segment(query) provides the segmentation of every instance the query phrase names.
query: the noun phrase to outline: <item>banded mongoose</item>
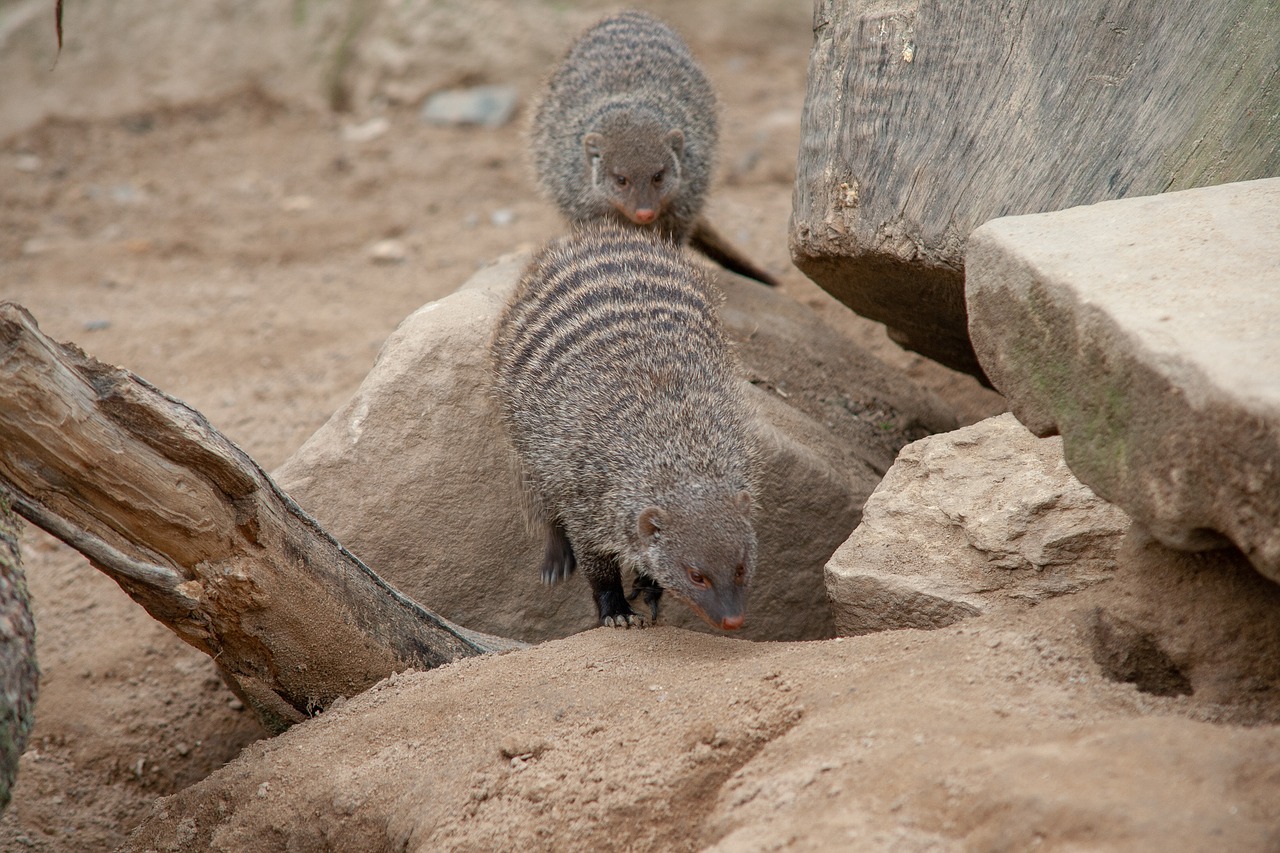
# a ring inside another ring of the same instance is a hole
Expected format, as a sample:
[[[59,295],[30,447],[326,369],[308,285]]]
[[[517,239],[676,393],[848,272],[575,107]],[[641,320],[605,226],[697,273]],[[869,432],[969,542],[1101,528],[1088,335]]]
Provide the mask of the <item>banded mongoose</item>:
[[[756,566],[756,539],[751,519],[753,452],[748,433],[748,408],[717,310],[718,292],[708,274],[685,258],[678,247],[609,223],[600,223],[548,244],[534,257],[500,319],[491,347],[495,385],[503,416],[524,476],[533,517],[546,527],[547,543],[541,578],[554,584],[579,567],[589,582],[602,625],[638,628],[657,616],[662,589],[669,590],[713,626],[732,631],[743,625],[747,590]],[[628,568],[637,575],[635,596],[643,592],[651,611],[647,618],[633,611],[624,595],[620,573]]]
[[[533,119],[530,136],[535,170],[542,186],[568,220],[576,225],[605,218],[651,230],[679,244],[689,243],[726,268],[771,285],[777,281],[750,262],[700,218],[708,193],[718,136],[715,93],[678,33],[645,12],[629,11],[606,18],[586,31],[574,44],[548,82]]]

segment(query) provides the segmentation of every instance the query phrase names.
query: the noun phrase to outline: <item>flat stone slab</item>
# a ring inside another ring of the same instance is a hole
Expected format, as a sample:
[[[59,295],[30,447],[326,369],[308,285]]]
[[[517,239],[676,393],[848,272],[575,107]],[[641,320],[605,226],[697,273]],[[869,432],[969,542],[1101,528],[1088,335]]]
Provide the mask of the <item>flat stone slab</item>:
[[[1039,435],[1062,433],[1066,460],[1077,477],[1171,547],[1195,551],[1234,542],[1261,573],[1280,583],[1280,177],[1104,203],[1052,213],[995,219],[972,232],[966,259],[969,329],[984,370],[1022,423]]]

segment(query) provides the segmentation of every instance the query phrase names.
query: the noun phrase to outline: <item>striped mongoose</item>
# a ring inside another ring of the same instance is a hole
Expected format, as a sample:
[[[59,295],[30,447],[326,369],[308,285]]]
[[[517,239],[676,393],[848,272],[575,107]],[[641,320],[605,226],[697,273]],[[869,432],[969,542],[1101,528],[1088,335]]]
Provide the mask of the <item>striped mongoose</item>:
[[[522,469],[533,517],[547,528],[543,581],[554,584],[578,567],[589,581],[601,624],[618,627],[643,626],[648,619],[633,611],[623,593],[621,570],[630,569],[637,575],[635,596],[643,592],[655,620],[662,589],[669,590],[713,626],[732,631],[744,623],[746,592],[756,565],[756,539],[752,522],[754,451],[748,435],[748,411],[734,359],[717,315],[718,293],[707,274],[686,259],[676,246],[610,223],[597,223],[547,245],[532,259],[499,322],[491,347],[495,385],[504,420]]]
[[[647,13],[629,10],[602,20],[579,37],[549,80],[532,122],[530,138],[535,170],[542,187],[570,222],[576,224],[607,218],[655,232],[679,244],[688,243],[728,269],[773,285],[777,281],[745,258],[701,218],[711,178],[718,135],[715,93],[678,33]]]

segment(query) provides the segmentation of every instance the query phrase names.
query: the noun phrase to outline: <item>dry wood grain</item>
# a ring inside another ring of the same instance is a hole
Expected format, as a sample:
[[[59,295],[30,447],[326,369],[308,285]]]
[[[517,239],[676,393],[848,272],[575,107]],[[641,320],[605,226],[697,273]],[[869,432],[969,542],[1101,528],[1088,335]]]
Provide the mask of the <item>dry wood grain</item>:
[[[430,612],[392,588],[324,531],[280,490],[251,458],[214,429],[199,413],[123,369],[99,363],[74,346],[49,340],[21,305],[0,304],[0,487],[12,493],[15,511],[83,553],[153,615],[193,646],[213,657],[234,690],[255,710],[268,729],[279,730],[399,670],[437,666],[463,657],[518,647],[519,643],[467,631]]]
[[[988,219],[1280,174],[1280,3],[1246,0],[1109,3],[1101,0],[1059,4],[1015,0],[1001,4],[931,0],[823,0],[817,4],[790,236],[794,262],[808,275],[855,311],[888,325],[895,340],[949,366],[982,376],[967,336],[962,257],[969,233]]]

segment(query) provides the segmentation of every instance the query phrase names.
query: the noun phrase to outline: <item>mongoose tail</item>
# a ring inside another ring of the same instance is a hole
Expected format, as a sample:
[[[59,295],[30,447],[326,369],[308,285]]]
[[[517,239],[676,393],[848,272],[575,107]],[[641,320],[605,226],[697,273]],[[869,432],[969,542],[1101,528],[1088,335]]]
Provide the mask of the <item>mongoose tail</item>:
[[[757,266],[703,219],[698,219],[689,238],[689,245],[720,266],[732,272],[755,280],[769,286],[777,286],[778,279]]]

